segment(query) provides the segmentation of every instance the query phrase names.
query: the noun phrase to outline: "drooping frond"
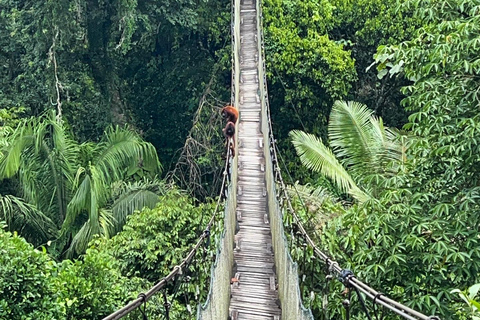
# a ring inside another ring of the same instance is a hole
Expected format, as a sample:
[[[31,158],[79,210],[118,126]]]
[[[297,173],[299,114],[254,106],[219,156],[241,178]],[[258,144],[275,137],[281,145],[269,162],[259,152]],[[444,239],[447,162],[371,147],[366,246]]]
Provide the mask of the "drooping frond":
[[[24,201],[23,199],[10,195],[0,196],[0,220],[4,220],[7,224],[10,231],[16,231],[32,243],[38,245],[45,243],[45,241],[56,237],[58,231],[53,221],[34,206]]]
[[[115,233],[121,230],[125,222],[127,216],[133,213],[134,211],[143,209],[144,207],[153,208],[158,203],[160,195],[164,194],[167,188],[164,183],[158,180],[151,181],[144,179],[144,180],[131,183],[123,183],[115,190],[117,195],[112,206],[113,218],[115,219],[114,228],[111,233]]]
[[[408,137],[404,134],[402,134],[399,130],[395,129],[386,128],[385,131],[386,140],[385,147],[385,157],[389,160],[394,161],[400,164],[405,163],[406,159],[407,141]]]
[[[307,212],[308,219],[311,223],[310,227],[318,229],[325,224],[325,222],[339,215],[339,211],[334,209],[333,204],[339,201],[334,197],[323,187],[313,187],[309,184],[305,185],[300,185],[297,180],[293,186],[287,186],[287,191],[292,199],[300,198],[305,211]]]
[[[74,187],[75,191],[73,196],[68,204],[67,210],[67,214],[63,223],[62,230],[62,234],[64,234],[68,231],[71,230],[73,225],[77,219],[79,215],[83,212],[87,213],[87,210],[90,206],[91,180],[90,176],[85,173],[86,169],[82,167],[77,170]]]
[[[30,203],[34,204],[37,208],[57,223],[61,223],[66,213],[66,208],[73,178],[71,174],[75,165],[75,159],[77,152],[77,143],[71,139],[65,131],[64,126],[56,122],[54,114],[48,113],[37,118],[32,118],[24,120],[9,137],[9,143],[2,150],[3,155],[0,160],[0,178],[10,178],[18,174],[23,198]]]
[[[291,197],[297,197],[299,196],[312,202],[319,206],[323,204],[326,201],[336,202],[336,198],[329,193],[325,188],[321,187],[313,187],[309,184],[303,185],[297,181],[293,186],[287,186],[287,190]]]
[[[340,163],[330,149],[323,144],[320,139],[313,135],[306,133],[302,131],[294,130],[289,134],[302,163],[308,168],[321,173],[330,178],[341,192],[345,192],[351,194],[352,189],[356,191],[352,196],[353,196],[360,201],[364,201],[368,196],[358,192],[359,189],[350,175]]]
[[[22,154],[27,147],[31,146],[34,141],[33,131],[31,123],[27,121],[23,121],[17,128],[13,134],[9,136],[9,140],[7,144],[2,149],[2,156],[0,159],[0,180],[14,176],[18,171],[21,165],[22,161]]]
[[[126,172],[133,166],[137,166],[156,173],[161,172],[161,166],[155,149],[153,145],[140,139],[137,134],[129,130],[117,127],[107,129],[103,141],[97,145],[95,152],[99,152],[96,158],[95,164],[104,181],[108,183],[123,179]]]
[[[101,209],[99,212],[99,216],[97,221],[92,221],[88,219],[75,234],[66,252],[66,257],[71,258],[77,255],[85,252],[91,240],[96,236],[108,236],[108,231],[111,227],[112,221],[112,214],[110,210],[105,209]],[[95,231],[98,225],[101,227],[99,231]]]

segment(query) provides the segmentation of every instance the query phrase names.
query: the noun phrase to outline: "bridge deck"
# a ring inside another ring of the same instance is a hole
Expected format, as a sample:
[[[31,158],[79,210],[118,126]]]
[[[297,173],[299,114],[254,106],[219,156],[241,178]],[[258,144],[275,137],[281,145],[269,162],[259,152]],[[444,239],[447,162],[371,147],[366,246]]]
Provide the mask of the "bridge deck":
[[[243,0],[241,6],[241,19],[240,38],[241,45],[240,62],[240,103],[238,107],[240,112],[240,118],[237,131],[238,137],[238,182],[237,209],[238,231],[235,237],[236,246],[234,252],[234,274],[239,281],[233,283],[230,305],[231,320],[275,320],[280,319],[281,313],[276,285],[276,276],[274,270],[274,260],[270,227],[268,222],[264,159],[263,152],[263,136],[260,130],[261,124],[261,107],[258,95],[259,89],[257,64],[258,56],[256,16],[256,5],[254,0]]]

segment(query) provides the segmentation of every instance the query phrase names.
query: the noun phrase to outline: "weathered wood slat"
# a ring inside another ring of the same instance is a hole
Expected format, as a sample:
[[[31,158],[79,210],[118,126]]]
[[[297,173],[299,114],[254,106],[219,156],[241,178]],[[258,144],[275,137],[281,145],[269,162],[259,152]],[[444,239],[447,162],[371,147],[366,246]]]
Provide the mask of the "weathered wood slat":
[[[230,306],[230,316],[232,320],[279,320],[281,313],[276,286],[276,280],[270,227],[267,215],[267,204],[265,180],[265,162],[263,154],[263,137],[260,129],[261,119],[261,108],[259,95],[258,62],[258,50],[256,20],[256,7],[254,1],[248,0],[243,0],[241,7],[240,53],[240,103],[238,107],[240,114],[237,132],[239,142],[237,146],[238,153],[237,212],[238,231],[235,236],[234,262],[234,273],[238,281],[233,282],[232,286]]]

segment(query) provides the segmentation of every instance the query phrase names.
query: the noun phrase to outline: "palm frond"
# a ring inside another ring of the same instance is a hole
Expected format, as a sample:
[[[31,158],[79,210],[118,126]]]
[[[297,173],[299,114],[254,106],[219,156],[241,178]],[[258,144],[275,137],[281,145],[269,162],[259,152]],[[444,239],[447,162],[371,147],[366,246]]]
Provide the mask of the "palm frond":
[[[0,219],[5,221],[11,231],[16,231],[32,243],[38,245],[43,243],[47,240],[55,238],[58,232],[56,225],[53,221],[34,206],[26,202],[22,199],[11,195],[0,196]]]
[[[108,236],[108,231],[111,227],[113,219],[111,211],[106,209],[102,209],[98,211],[99,215],[97,221],[87,220],[75,234],[66,252],[67,258],[71,258],[76,256],[85,252],[91,240],[96,236]],[[95,231],[95,230],[99,224],[101,227],[99,231]]]
[[[88,244],[93,238],[93,233],[91,229],[91,225],[88,220],[82,226],[75,234],[66,252],[66,258],[72,258],[79,254],[84,252],[83,250],[87,248]]]
[[[351,190],[360,190],[350,175],[340,163],[330,149],[323,144],[320,139],[313,135],[302,132],[304,131],[292,130],[289,134],[302,163],[308,168],[321,173],[330,178],[341,192],[350,193]],[[364,199],[368,195],[361,195],[361,193],[355,192],[356,193],[351,195],[358,199]]]
[[[301,198],[303,204],[309,215],[314,228],[317,229],[325,224],[325,222],[330,220],[339,215],[338,209],[333,211],[332,204],[337,203],[339,201],[334,197],[323,187],[312,187],[310,184],[302,185],[297,182],[292,186],[287,186],[287,191],[292,198]]]
[[[310,184],[302,185],[297,181],[293,186],[289,185],[287,186],[287,190],[291,198],[292,197],[299,197],[313,204],[319,208],[325,201],[333,202],[332,203],[338,200],[330,194],[326,189],[320,186],[318,187],[312,187]]]
[[[103,179],[107,183],[112,183],[115,181],[123,179],[127,170],[134,166],[140,166],[156,172],[161,172],[161,166],[154,146],[144,141],[135,133],[129,130],[123,129],[116,127],[107,129],[103,141],[98,146],[96,150],[99,154],[96,158],[95,165],[98,169]]]
[[[111,233],[119,232],[122,228],[128,215],[132,214],[134,211],[143,209],[144,207],[153,208],[159,201],[159,196],[165,193],[166,187],[164,183],[158,180],[151,181],[144,179],[144,180],[131,183],[122,183],[115,191],[116,197],[112,206],[113,218],[115,219],[114,228]]]
[[[88,208],[90,208],[91,179],[89,175],[85,174],[86,169],[82,167],[78,169],[76,176],[74,187],[75,191],[71,199],[68,204],[67,209],[67,213],[63,222],[61,233],[63,235],[70,231],[78,217],[82,212],[87,213]]]
[[[343,101],[335,101],[331,111],[328,129],[329,140],[333,151],[344,166],[354,166],[365,162],[369,162],[371,154],[370,148],[372,140],[371,118],[374,113],[364,105],[360,103],[351,101],[347,102]]]
[[[57,223],[61,223],[66,213],[67,202],[70,195],[73,178],[71,174],[74,170],[77,143],[72,140],[65,131],[65,127],[57,122],[54,114],[48,113],[38,118],[30,118],[21,123],[10,137],[10,141],[7,147],[2,150],[3,156],[0,162],[0,178],[10,178],[18,173],[18,177],[21,182],[22,196],[29,202],[33,204]]]
[[[14,176],[18,171],[21,165],[22,161],[22,154],[25,150],[33,141],[33,136],[31,132],[26,132],[26,135],[20,135],[17,130],[11,137],[7,147],[2,150],[3,155],[0,160],[0,179],[10,178]]]

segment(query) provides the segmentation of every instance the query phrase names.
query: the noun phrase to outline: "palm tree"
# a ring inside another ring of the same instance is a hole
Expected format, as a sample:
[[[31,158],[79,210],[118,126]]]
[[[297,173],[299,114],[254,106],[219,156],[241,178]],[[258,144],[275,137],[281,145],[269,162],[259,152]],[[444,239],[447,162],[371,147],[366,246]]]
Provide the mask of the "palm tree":
[[[9,178],[18,180],[20,198],[7,198],[0,203],[0,208],[11,221],[20,221],[11,218],[23,214],[33,228],[50,239],[55,239],[59,230],[61,237],[59,243],[68,245],[67,255],[83,253],[88,243],[95,235],[110,236],[121,229],[127,215],[146,206],[153,207],[158,199],[158,193],[165,188],[162,182],[146,178],[160,172],[161,168],[155,149],[151,144],[144,141],[135,133],[125,128],[116,127],[107,129],[102,140],[98,143],[87,142],[80,145],[70,137],[62,122],[58,121],[52,112],[36,119],[29,119],[22,122],[2,146],[0,156],[0,180]],[[131,177],[140,173],[145,175],[145,179],[132,183]],[[15,199],[15,205],[6,205],[6,199],[13,203]],[[9,224],[10,229],[19,227]],[[55,227],[53,231],[49,220]]]
[[[66,218],[62,227],[62,236],[74,236],[66,254],[80,253],[85,250],[89,241],[96,235],[111,236],[123,226],[126,214],[141,209],[145,206],[153,207],[158,201],[158,195],[149,190],[148,180],[143,186],[139,183],[124,186],[123,202],[122,197],[118,197],[114,205],[108,205],[115,193],[115,185],[121,182],[140,166],[147,171],[161,169],[155,149],[150,143],[143,142],[138,135],[133,132],[116,127],[107,130],[103,140],[97,144],[91,142],[80,145],[80,153],[82,157],[82,163],[77,169],[73,185],[75,191],[68,205]]]
[[[399,133],[385,127],[381,118],[375,117],[372,111],[362,104],[355,102],[336,101],[333,105],[328,126],[328,135],[331,148],[324,145],[321,139],[302,131],[294,130],[290,132],[290,136],[302,163],[309,168],[322,174],[331,179],[340,191],[348,193],[359,202],[363,202],[373,198],[381,188],[384,179],[395,174],[405,159],[405,141]]]
[[[36,119],[28,119],[21,122],[13,133],[7,137],[7,142],[2,146],[0,158],[0,180],[8,178],[14,178],[18,180],[19,194],[22,199],[50,219],[59,227],[64,219],[71,192],[71,186],[76,158],[78,152],[76,143],[68,138],[64,127],[55,120],[55,115],[51,113]]]

